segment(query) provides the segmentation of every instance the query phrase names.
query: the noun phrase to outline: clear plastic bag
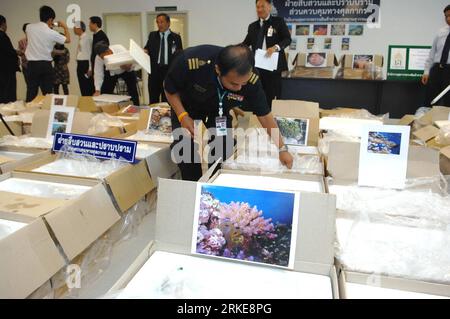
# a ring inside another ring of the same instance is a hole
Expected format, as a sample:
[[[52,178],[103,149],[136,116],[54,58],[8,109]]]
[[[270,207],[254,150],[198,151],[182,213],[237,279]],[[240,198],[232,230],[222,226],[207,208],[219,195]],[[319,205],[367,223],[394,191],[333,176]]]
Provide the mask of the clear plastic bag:
[[[19,137],[8,135],[0,138],[0,146],[6,146],[19,147],[30,148],[51,149],[53,144],[53,138],[36,138],[25,135]]]
[[[335,130],[336,131],[328,131],[327,133],[323,133],[322,138],[319,139],[318,145],[319,151],[321,154],[328,155],[329,151],[330,143],[335,142],[354,142],[358,143],[360,142],[360,138],[355,136],[351,136],[343,132]]]
[[[448,193],[448,178],[432,177],[419,179],[409,180],[407,189],[401,191],[395,190],[359,187],[355,185],[348,186],[329,185],[330,193],[337,196],[337,228],[336,255],[339,260],[347,270],[442,283],[450,284],[450,215],[450,197]],[[432,187],[441,189],[441,194],[431,191]],[[421,191],[411,189],[422,187]]]
[[[15,101],[17,102],[13,102],[5,104],[0,104],[0,112],[1,114],[10,113],[15,113],[26,110],[26,107],[24,102],[22,101]]]
[[[439,133],[437,137],[436,138],[436,142],[440,145],[446,146],[450,145],[450,125],[448,125],[441,128]]]
[[[124,124],[119,118],[109,115],[105,113],[102,113],[95,116],[91,119],[90,126],[88,130],[88,135],[94,135],[106,132],[106,131],[112,127],[118,127],[120,128],[124,126]]]

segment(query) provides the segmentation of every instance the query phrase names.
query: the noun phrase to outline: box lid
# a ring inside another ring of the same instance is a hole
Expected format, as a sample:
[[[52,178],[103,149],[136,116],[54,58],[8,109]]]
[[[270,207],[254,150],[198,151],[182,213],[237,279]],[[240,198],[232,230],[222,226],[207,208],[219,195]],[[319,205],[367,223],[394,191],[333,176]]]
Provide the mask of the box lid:
[[[33,117],[33,122],[31,128],[31,137],[46,138],[47,136],[47,131],[49,122],[50,112],[49,110],[40,110],[35,113]],[[90,113],[82,112],[75,112],[74,117],[72,128],[72,133],[77,134],[87,134],[89,129],[91,120],[94,115]]]
[[[0,264],[0,298],[21,299],[25,298],[42,285],[48,280],[65,265],[64,261],[49,233],[43,219],[37,219],[37,220],[8,236],[0,241],[0,252],[2,260]]]
[[[431,125],[426,126],[418,130],[413,132],[413,136],[424,142],[427,142],[432,139],[438,135],[440,130],[437,128]]]
[[[358,180],[359,165],[360,143],[344,142],[331,142],[328,157],[328,173],[334,178],[336,182],[343,182],[356,183]],[[407,177],[408,179],[437,176],[440,174],[439,167],[439,152],[435,150],[419,146],[410,146],[408,157],[408,166]]]
[[[120,215],[115,208],[103,184],[99,184],[90,190],[76,199],[69,202],[64,206],[57,209],[44,217],[48,223],[69,260],[71,260],[77,256],[82,252],[110,228],[120,219]]]
[[[325,275],[329,275],[334,262],[335,209],[336,205],[336,197],[328,194],[308,193],[302,192],[300,196],[299,220],[295,262],[294,270],[298,271]],[[191,244],[194,221],[195,203],[197,188],[197,183],[191,182],[161,179],[159,183],[156,231],[156,239],[158,243],[158,249],[176,253],[191,254]]]

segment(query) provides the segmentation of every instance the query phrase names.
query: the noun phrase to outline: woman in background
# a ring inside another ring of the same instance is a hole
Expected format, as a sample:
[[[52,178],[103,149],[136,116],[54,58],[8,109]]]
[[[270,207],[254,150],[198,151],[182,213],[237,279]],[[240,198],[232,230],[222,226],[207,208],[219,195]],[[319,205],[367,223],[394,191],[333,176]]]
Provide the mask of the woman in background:
[[[54,59],[55,80],[54,85],[54,93],[59,95],[59,88],[61,84],[63,88],[64,95],[69,95],[69,91],[68,86],[70,83],[70,74],[68,66],[70,59],[70,53],[68,49],[63,45],[56,44],[52,54]]]

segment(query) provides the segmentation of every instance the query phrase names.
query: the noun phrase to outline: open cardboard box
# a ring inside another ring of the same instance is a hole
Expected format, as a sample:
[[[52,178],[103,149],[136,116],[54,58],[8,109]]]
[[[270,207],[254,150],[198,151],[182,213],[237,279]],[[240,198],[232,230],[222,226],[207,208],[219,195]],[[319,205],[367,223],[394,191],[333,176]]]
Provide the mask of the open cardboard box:
[[[335,229],[335,209],[336,201],[335,197],[327,194],[301,192],[300,199],[298,232],[295,261],[294,271],[326,276],[330,278],[331,285],[334,298],[339,298],[339,292],[336,269],[334,265],[334,246],[333,248]],[[157,211],[155,250],[187,255],[191,255],[191,244],[194,220],[195,203],[197,188],[197,183],[162,179],[159,183],[159,197]]]
[[[46,176],[38,174],[13,172],[0,176],[0,183],[12,178],[21,180],[83,186],[89,189],[80,196],[72,199],[45,198],[1,191],[0,219],[23,222],[27,225],[0,240],[0,252],[2,259],[0,266],[0,296],[6,298],[25,298],[47,281],[60,269],[65,265],[65,260],[71,260],[90,245],[120,219],[119,215],[102,183],[84,179],[54,176]]]
[[[342,72],[342,76],[345,79],[358,79],[362,80],[369,79],[373,79],[369,73],[364,69],[353,69],[353,63],[354,55],[350,54],[345,54],[347,55],[342,56],[340,63],[341,68],[338,73],[338,75],[341,75],[340,72]],[[374,59],[373,63],[375,67],[382,68],[384,64],[384,57],[381,55],[374,55]]]
[[[47,136],[48,126],[49,124],[50,110],[40,110],[35,113],[33,117],[33,123],[31,129],[31,137],[46,138]],[[77,134],[87,134],[88,130],[89,130],[90,122],[94,115],[90,113],[82,112],[75,112],[74,117],[72,128],[72,133]]]
[[[0,173],[2,174],[13,171],[17,167],[31,163],[38,160],[43,157],[47,155],[48,151],[41,149],[26,148],[9,146],[0,146]]]
[[[327,59],[326,66],[321,68],[306,67],[307,58],[308,54],[306,53],[298,53],[293,61],[294,69],[290,72],[290,76],[294,78],[326,78],[330,79],[334,77],[334,68],[338,65],[338,61],[334,53],[327,53]]]
[[[440,151],[440,165],[441,173],[444,175],[450,175],[450,146],[449,146],[442,148]]]
[[[156,186],[151,177],[147,165],[147,161],[141,161],[135,165],[127,165],[119,169],[106,177],[103,181],[109,189],[121,212],[124,213],[146,195],[153,190]],[[23,172],[31,172],[42,175],[47,176],[51,174],[32,172],[36,169],[59,159],[58,155],[48,152],[46,155],[35,161],[26,165],[20,166],[16,168],[16,171]],[[153,166],[154,161],[159,164],[160,157],[156,156],[149,160]],[[84,178],[90,180],[98,180],[94,178]],[[55,176],[64,176],[66,175],[55,174]],[[75,178],[79,176],[71,176]]]

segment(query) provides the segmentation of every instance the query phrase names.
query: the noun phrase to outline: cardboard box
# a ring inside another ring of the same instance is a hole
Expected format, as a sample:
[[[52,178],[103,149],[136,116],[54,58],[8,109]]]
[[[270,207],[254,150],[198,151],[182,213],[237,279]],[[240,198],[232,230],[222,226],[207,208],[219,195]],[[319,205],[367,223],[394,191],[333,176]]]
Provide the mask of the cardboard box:
[[[319,126],[321,131],[336,131],[343,135],[355,137],[361,137],[362,128],[367,125],[383,125],[383,121],[375,119],[357,119],[353,118],[341,117],[326,116],[321,118]]]
[[[450,175],[450,146],[448,146],[446,147],[441,149],[440,152],[440,165],[441,173],[444,175]]]
[[[428,125],[418,130],[413,132],[412,135],[416,138],[425,143],[435,138],[439,133],[439,129],[431,125]]]
[[[328,155],[327,170],[329,175],[333,177],[335,183],[345,185],[357,183],[359,171],[359,162],[360,144],[358,143],[344,142],[332,142],[330,145],[330,150]],[[408,157],[408,166],[407,177],[408,179],[417,178],[422,178],[439,176],[439,152],[429,148],[417,146],[410,146]]]
[[[337,59],[335,55],[331,53],[327,54],[327,62],[325,67],[321,68],[314,68],[306,66],[307,59],[308,53],[298,53],[293,61],[294,69],[290,72],[289,76],[292,78],[326,78],[330,79],[334,77],[334,70],[338,63]]]
[[[126,212],[130,208],[157,186],[151,177],[147,165],[147,161],[142,161],[135,165],[128,165],[109,175],[103,181],[107,187],[111,192],[112,196],[122,213]],[[33,170],[55,161],[58,159],[58,155],[49,153],[46,156],[42,157],[38,160],[16,168],[16,171],[28,173],[32,172],[39,175],[48,176],[52,174],[33,172]],[[157,160],[160,157],[156,156],[148,160],[154,163],[153,159]],[[83,178],[87,180],[98,180],[93,178]],[[53,176],[67,176],[57,174]],[[78,178],[78,176],[69,176],[74,177]]]
[[[90,188],[79,197],[68,200],[30,196],[16,193],[0,192],[0,219],[24,222],[30,224],[0,240],[0,252],[2,259],[0,266],[0,295],[6,298],[25,298],[49,279],[60,269],[64,266],[64,260],[71,260],[89,246],[121,218],[114,206],[103,184],[97,182],[84,179],[13,172],[0,176],[0,182],[12,178],[27,180],[85,186]],[[61,248],[60,252],[57,246]]]
[[[8,146],[0,146],[0,173],[3,174],[13,171],[17,167],[31,163],[38,160],[43,157],[47,156],[48,151],[40,149],[25,148]],[[14,158],[18,155],[24,155],[22,159]]]
[[[334,265],[334,253],[335,215],[336,199],[333,195],[315,193],[301,192],[300,199],[298,232],[295,261],[294,271],[309,273],[330,277],[334,298],[339,298],[339,293],[336,269]],[[156,250],[189,255],[191,251],[191,246],[194,218],[197,183],[171,180],[160,180],[157,214],[155,248]]]
[[[341,58],[340,65],[340,69],[337,74],[335,78],[353,79],[357,79],[374,80],[379,79],[380,81],[383,77],[378,74],[372,74],[366,70],[362,69],[353,69],[353,63],[354,55],[350,54],[346,54]],[[384,64],[384,57],[381,55],[374,55],[374,59],[373,63],[376,68],[382,68]]]

